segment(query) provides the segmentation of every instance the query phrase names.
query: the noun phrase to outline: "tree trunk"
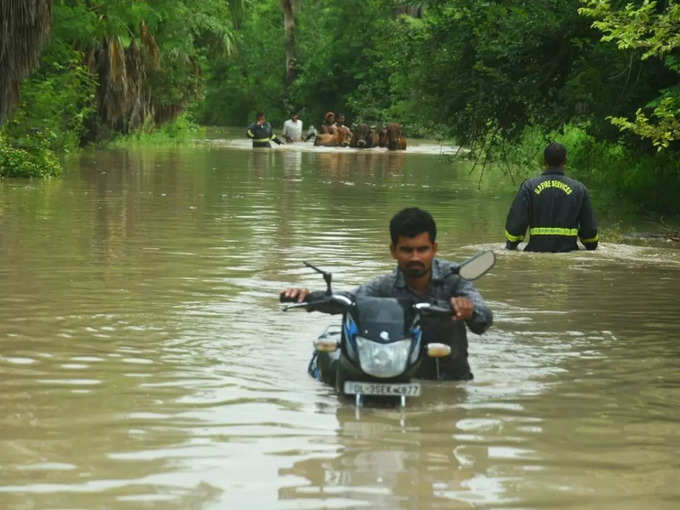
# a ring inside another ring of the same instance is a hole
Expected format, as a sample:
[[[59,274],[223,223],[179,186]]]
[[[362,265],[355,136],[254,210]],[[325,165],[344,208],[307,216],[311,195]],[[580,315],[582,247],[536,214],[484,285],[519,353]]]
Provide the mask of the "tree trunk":
[[[284,19],[286,67],[286,91],[288,92],[297,77],[297,64],[296,27],[296,16],[299,9],[301,0],[280,0],[280,5],[283,12]]]
[[[1,0],[0,5],[0,125],[19,101],[19,83],[36,67],[43,44],[47,38],[50,28],[52,4],[52,0]]]

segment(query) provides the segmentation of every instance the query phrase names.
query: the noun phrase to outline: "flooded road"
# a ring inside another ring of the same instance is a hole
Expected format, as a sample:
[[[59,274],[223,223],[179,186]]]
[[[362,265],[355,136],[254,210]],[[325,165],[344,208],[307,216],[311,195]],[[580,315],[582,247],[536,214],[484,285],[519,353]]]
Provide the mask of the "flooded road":
[[[441,148],[416,144],[405,153],[280,148],[252,151],[245,142],[224,140],[186,148],[89,151],[70,164],[63,179],[48,181],[0,181],[0,401],[0,508],[214,509],[231,508],[522,508],[675,509],[680,503],[680,345],[679,312],[680,250],[672,245],[635,246],[603,242],[596,252],[536,254],[503,251],[503,225],[512,195],[478,190],[476,175],[440,156]],[[424,383],[422,398],[409,400],[406,408],[356,408],[305,374],[313,337],[334,319],[324,315],[279,311],[278,290],[291,284],[323,289],[323,280],[302,265],[303,259],[334,273],[335,288],[347,289],[393,267],[386,224],[395,211],[414,204],[432,212],[439,226],[440,257],[458,261],[482,249],[493,249],[499,258],[495,269],[476,283],[495,313],[495,323],[484,336],[469,335],[473,382]]]

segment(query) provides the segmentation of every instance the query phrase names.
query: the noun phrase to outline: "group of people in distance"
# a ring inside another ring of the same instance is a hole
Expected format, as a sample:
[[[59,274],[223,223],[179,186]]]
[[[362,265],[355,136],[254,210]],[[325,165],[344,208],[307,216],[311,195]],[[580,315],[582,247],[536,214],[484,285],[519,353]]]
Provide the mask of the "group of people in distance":
[[[266,121],[265,114],[261,112],[257,113],[256,117],[256,121],[249,126],[247,132],[247,137],[252,140],[253,147],[271,147],[270,141],[279,144],[307,141],[313,138],[319,133],[313,125],[305,132],[303,132],[303,122],[299,117],[298,113],[293,111],[283,125],[282,134],[283,140],[274,134],[270,123]],[[337,116],[332,112],[327,112],[321,125],[321,133],[328,134],[334,134],[339,129],[348,131],[351,138],[351,132],[345,124],[345,115],[340,112]]]
[[[283,124],[283,129],[281,133],[283,140],[275,134],[270,123],[266,119],[264,113],[260,112],[255,116],[255,121],[249,126],[245,135],[253,141],[253,147],[271,147],[271,141],[277,144],[290,143],[306,141],[315,137],[318,133],[314,126],[310,126],[306,133],[303,133],[303,124],[297,112],[291,112],[290,117]],[[329,129],[335,129],[327,124],[329,114],[326,114],[322,128],[322,132],[327,133]],[[335,123],[334,115],[330,113],[333,118],[333,123]],[[344,116],[342,116],[343,121],[344,123]]]
[[[333,134],[339,129],[349,129],[345,124],[345,115],[342,113],[338,113],[337,117],[333,112],[327,112],[324,117],[324,121],[321,127],[322,132],[328,134]]]
[[[451,263],[437,258],[436,226],[431,214],[416,207],[409,207],[395,214],[390,223],[390,253],[397,263],[392,273],[379,276],[354,290],[353,294],[380,297],[410,298],[415,302],[424,301],[449,300],[451,308],[451,324],[442,330],[422,331],[426,341],[436,340],[449,344],[452,354],[442,359],[440,379],[467,380],[474,378],[468,363],[468,346],[466,330],[481,334],[491,326],[493,319],[491,311],[473,284],[456,277],[447,277]],[[589,251],[598,247],[598,231],[587,188],[579,181],[564,175],[567,158],[566,148],[558,143],[550,143],[544,151],[545,172],[523,182],[511,206],[506,220],[505,231],[506,249],[515,250],[528,230],[530,237],[524,251],[545,252],[566,252],[578,249],[577,238]],[[280,301],[305,301],[311,293],[308,289],[291,287],[280,291]],[[427,379],[434,378],[430,367],[423,365],[415,377]]]

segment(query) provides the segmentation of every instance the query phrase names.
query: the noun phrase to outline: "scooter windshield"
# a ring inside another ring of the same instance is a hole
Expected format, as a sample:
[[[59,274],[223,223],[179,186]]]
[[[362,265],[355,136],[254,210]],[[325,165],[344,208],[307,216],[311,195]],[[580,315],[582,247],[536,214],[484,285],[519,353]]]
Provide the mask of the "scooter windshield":
[[[362,296],[356,296],[356,302],[355,319],[357,324],[358,334],[363,337],[381,343],[389,343],[411,337],[410,331],[414,317],[414,313],[409,303],[393,298],[381,298]]]

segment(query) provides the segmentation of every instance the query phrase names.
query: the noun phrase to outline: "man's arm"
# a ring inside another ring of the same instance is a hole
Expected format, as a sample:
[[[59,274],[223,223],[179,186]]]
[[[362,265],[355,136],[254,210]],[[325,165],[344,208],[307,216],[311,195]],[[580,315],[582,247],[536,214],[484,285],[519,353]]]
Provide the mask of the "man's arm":
[[[268,138],[273,141],[279,145],[282,144],[282,140],[278,138],[279,137],[275,134],[274,134],[271,126],[268,122],[266,126],[266,127],[268,135]]]
[[[586,187],[584,199],[579,217],[579,238],[585,247],[589,250],[596,250],[598,243],[598,235],[596,222],[589,195],[587,188]]]
[[[518,192],[514,199],[507,216],[504,233],[506,241],[506,249],[514,250],[520,242],[524,240],[524,236],[529,223],[529,218],[530,198],[528,189],[523,182]]]
[[[485,302],[482,296],[472,283],[466,280],[460,279],[457,287],[451,299],[452,305],[458,314],[459,311],[455,301],[462,301],[458,298],[465,298],[471,302],[472,306],[472,310],[468,314],[465,310],[461,310],[461,314],[470,330],[477,334],[481,334],[489,328],[493,322],[493,316],[492,312]],[[470,305],[465,305],[464,302],[459,305],[465,308]],[[471,312],[471,317],[467,317]]]

